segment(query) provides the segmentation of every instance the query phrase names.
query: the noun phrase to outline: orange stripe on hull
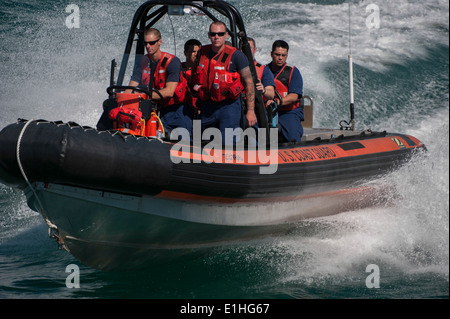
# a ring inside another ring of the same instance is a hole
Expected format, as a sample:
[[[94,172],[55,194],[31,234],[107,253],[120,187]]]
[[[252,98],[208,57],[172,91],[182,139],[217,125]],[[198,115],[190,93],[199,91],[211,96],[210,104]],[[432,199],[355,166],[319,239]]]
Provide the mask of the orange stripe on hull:
[[[313,198],[338,196],[350,194],[363,193],[368,191],[372,191],[372,187],[364,186],[350,189],[345,189],[311,194],[287,196],[256,198],[232,198],[224,197],[208,196],[172,191],[163,191],[156,196],[158,198],[177,201],[200,202],[207,203],[233,204],[237,203],[241,204],[262,203],[279,202],[294,201]]]
[[[270,150],[259,152],[258,150],[244,151],[235,150],[231,151],[215,150],[209,151],[205,149],[201,151],[197,148],[198,152],[184,152],[172,149],[170,150],[172,158],[187,159],[200,163],[201,161],[209,163],[239,164],[248,165],[266,165],[270,162],[272,164],[283,164],[313,162],[341,158],[374,154],[395,151],[402,149],[409,149],[424,146],[421,142],[413,137],[407,136],[417,144],[411,147],[401,136],[389,136],[387,137],[352,141],[325,145],[305,146],[287,149],[272,150],[272,156],[270,156]],[[346,149],[346,145],[359,144],[362,146],[360,147]]]

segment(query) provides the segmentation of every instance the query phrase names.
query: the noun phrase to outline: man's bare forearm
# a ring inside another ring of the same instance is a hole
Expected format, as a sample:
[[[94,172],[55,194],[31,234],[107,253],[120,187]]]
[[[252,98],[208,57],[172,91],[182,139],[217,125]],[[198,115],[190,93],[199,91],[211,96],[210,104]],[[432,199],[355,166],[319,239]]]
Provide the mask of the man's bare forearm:
[[[247,109],[254,109],[255,105],[255,90],[252,76],[249,67],[247,67],[240,71],[240,73],[245,90],[247,106]]]

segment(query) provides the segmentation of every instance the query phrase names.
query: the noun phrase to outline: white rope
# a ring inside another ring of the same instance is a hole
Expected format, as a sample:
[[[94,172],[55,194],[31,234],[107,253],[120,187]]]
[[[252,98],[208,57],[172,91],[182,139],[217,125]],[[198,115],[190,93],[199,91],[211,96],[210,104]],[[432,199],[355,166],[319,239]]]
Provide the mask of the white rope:
[[[16,157],[19,168],[23,177],[29,188],[30,188],[34,195],[37,200],[41,210],[43,217],[49,228],[49,234],[50,236],[51,229],[57,229],[57,226],[52,223],[51,223],[46,214],[42,204],[34,188],[29,181],[23,168],[20,158],[20,148],[23,136],[27,128],[34,120],[32,119],[27,122],[22,129],[19,135],[16,147]]]

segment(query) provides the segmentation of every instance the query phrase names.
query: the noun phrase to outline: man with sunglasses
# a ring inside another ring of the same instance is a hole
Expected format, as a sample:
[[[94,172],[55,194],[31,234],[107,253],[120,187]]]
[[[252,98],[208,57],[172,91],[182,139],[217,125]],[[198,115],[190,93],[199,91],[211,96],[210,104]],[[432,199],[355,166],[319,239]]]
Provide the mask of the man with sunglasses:
[[[166,131],[170,131],[182,126],[192,134],[192,111],[189,105],[184,106],[184,101],[187,89],[187,84],[185,80],[181,75],[181,62],[177,56],[161,51],[160,47],[162,43],[162,39],[160,31],[154,28],[149,28],[144,33],[144,43],[147,53],[135,65],[129,86],[137,86],[146,88],[151,87],[157,89],[161,94],[164,99],[163,102],[157,93],[152,92],[152,99],[157,102],[161,106],[160,113],[160,118]]]
[[[226,25],[220,21],[215,21],[210,26],[208,36],[211,42],[210,45],[203,46],[198,57],[194,70],[193,83],[193,89],[198,97],[199,101],[197,103],[201,112],[201,118],[202,130],[212,126],[220,129],[223,143],[229,141],[225,137],[225,129],[230,128],[235,129],[240,127],[241,116],[242,112],[242,105],[240,95],[245,89],[247,107],[246,120],[249,126],[254,126],[257,122],[254,108],[255,106],[254,85],[247,57],[242,52],[231,46],[225,44],[228,37]]]

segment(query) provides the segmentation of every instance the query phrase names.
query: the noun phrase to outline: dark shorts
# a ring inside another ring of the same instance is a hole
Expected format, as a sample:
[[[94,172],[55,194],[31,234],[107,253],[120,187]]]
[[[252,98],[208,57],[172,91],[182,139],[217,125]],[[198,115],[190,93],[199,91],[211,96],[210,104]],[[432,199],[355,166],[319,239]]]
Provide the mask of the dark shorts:
[[[181,127],[186,129],[192,137],[193,119],[193,107],[189,105],[177,104],[179,105],[174,105],[162,108],[160,112],[160,118],[163,125],[166,130],[171,131],[177,128]]]
[[[240,128],[241,112],[242,107],[240,97],[238,99],[234,101],[230,100],[223,102],[216,103],[212,102],[207,102],[203,101],[200,105],[201,112],[200,116],[202,128],[202,132],[203,131],[208,128],[212,127],[217,128],[220,130],[222,137],[222,142],[225,143],[225,129],[229,128],[233,129]]]
[[[303,108],[299,107],[295,109],[290,111],[285,111],[279,112],[278,117],[278,124],[284,137],[285,137],[287,141],[291,141],[296,140],[297,142],[301,141],[303,134],[303,128],[300,122],[304,119]]]

